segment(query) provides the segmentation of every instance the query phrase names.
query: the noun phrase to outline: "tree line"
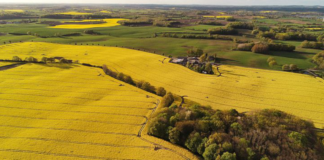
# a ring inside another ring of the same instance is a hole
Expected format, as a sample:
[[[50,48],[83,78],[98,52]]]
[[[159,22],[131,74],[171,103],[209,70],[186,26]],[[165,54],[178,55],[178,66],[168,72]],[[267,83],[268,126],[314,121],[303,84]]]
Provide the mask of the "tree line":
[[[104,65],[100,68],[102,68],[105,74],[110,76],[114,78],[129,84],[137,87],[144,90],[157,95],[159,96],[163,96],[166,94],[166,90],[162,87],[159,87],[157,88],[151,85],[150,83],[143,80],[137,81],[137,82],[132,79],[132,77],[121,72],[115,72],[110,69],[105,65]]]
[[[255,53],[268,53],[270,51],[282,51],[291,52],[295,50],[297,48],[293,45],[287,44],[289,45],[278,43],[266,43],[262,42],[264,43],[250,43],[238,44],[236,48],[241,51],[251,51]]]

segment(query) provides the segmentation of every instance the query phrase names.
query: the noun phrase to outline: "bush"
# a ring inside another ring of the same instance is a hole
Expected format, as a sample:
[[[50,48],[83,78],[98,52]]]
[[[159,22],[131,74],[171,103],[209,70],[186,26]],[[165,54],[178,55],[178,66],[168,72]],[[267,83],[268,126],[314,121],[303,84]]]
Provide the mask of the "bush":
[[[298,68],[297,65],[293,64],[291,64],[290,63],[289,68],[291,71],[295,71],[299,69]]]
[[[268,53],[269,49],[269,46],[267,44],[259,43],[257,44],[256,44],[252,47],[251,51],[252,49],[252,52],[257,53]]]
[[[84,33],[87,34],[94,34],[96,33],[92,30],[84,30]]]
[[[126,75],[124,77],[124,82],[128,83],[129,84],[134,85],[134,82],[132,78],[130,77],[132,76]]]
[[[167,107],[171,105],[174,101],[174,97],[173,97],[172,93],[168,92],[167,95],[166,93],[162,99],[161,104],[162,107]]]
[[[116,78],[119,80],[124,81],[124,74],[121,72],[118,73]]]
[[[269,66],[272,67],[278,64],[277,63],[275,60],[273,60],[269,62]]]
[[[317,53],[317,54],[313,56],[312,60],[314,61],[314,64],[315,62],[320,69],[324,69],[324,52],[321,52]]]
[[[153,86],[148,82],[143,82],[140,88],[146,91],[153,93],[155,93],[155,87]]]
[[[268,63],[272,61],[275,61],[274,57],[269,57],[267,60]]]
[[[285,71],[289,71],[290,69],[289,65],[288,64],[284,64],[282,67],[282,70]]]
[[[156,94],[159,96],[163,96],[161,97],[165,96],[166,92],[166,91],[163,87],[158,87],[160,88],[157,88]]]

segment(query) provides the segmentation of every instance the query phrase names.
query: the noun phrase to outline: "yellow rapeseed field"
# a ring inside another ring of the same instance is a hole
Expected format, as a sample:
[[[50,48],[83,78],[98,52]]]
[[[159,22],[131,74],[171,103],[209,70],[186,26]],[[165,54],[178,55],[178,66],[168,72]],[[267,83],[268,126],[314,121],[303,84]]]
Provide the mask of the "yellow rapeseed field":
[[[102,13],[113,13],[111,11],[101,10],[103,11],[99,11]]]
[[[148,135],[143,135],[144,139],[137,136],[147,119],[158,102],[159,98],[154,95],[141,90],[105,75],[101,69],[88,67],[77,65],[73,65],[68,68],[58,68],[59,65],[51,66],[35,64],[27,64],[17,67],[0,72],[0,159],[77,159],[154,159],[158,160],[165,159],[184,159],[183,154],[193,160],[195,156],[186,151],[169,143],[165,142],[161,144],[160,149],[156,150],[155,138],[151,137],[147,140]],[[180,155],[177,150],[181,151]]]
[[[93,13],[81,12],[72,11],[68,12],[56,13],[54,14],[58,14],[71,15],[90,15]]]
[[[262,13],[275,13],[279,11],[277,11],[259,11]]]
[[[24,10],[18,9],[6,9],[2,11],[7,12],[15,12],[20,13],[24,12]]]
[[[233,16],[202,16],[205,18],[215,18],[220,19],[233,18]]]
[[[106,22],[105,23],[97,24],[67,24],[57,25],[49,28],[55,28],[72,29],[81,29],[92,28],[107,27],[111,27],[121,25],[118,22],[118,21],[125,20],[127,19],[104,19],[102,20]],[[73,21],[75,22],[79,22],[96,21],[101,21],[99,20],[84,20],[82,21]]]
[[[209,105],[216,109],[229,109],[234,108],[240,111],[248,111],[257,109],[274,108],[314,121],[317,127],[324,127],[324,110],[323,105],[324,87],[322,79],[300,74],[277,71],[266,70],[224,65],[220,66],[222,76],[200,74],[176,64],[168,63],[168,59],[164,60],[164,63],[160,62],[166,57],[155,54],[134,50],[122,48],[97,46],[83,46],[28,42],[4,45],[0,46],[0,54],[2,59],[9,59],[13,56],[19,56],[24,59],[27,56],[33,56],[39,59],[43,58],[43,54],[48,57],[55,56],[62,56],[68,59],[78,60],[82,63],[88,63],[98,65],[105,64],[113,70],[130,75],[136,80],[145,80],[156,86],[164,87],[168,90],[178,95],[186,95],[188,99],[198,102],[204,105]]]
[[[265,19],[267,17],[261,16],[255,16],[252,18],[259,19]]]
[[[0,62],[0,67],[1,67],[5,66],[10,65],[15,63],[9,62]]]
[[[311,31],[322,31],[324,29],[322,28],[305,28],[306,30]]]

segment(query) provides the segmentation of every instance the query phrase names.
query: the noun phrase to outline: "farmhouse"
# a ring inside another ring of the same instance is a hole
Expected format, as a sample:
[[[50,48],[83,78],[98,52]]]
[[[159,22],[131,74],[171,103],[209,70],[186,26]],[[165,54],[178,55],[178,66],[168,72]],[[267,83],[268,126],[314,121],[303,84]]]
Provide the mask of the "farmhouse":
[[[181,64],[182,65],[186,65],[187,61],[188,61],[187,57],[180,57],[176,58],[173,58],[169,61],[172,63]]]

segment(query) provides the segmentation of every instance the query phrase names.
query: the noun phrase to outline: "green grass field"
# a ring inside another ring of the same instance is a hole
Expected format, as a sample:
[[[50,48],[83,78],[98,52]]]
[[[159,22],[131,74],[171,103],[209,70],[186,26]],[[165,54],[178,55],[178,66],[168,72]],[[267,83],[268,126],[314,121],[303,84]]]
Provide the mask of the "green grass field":
[[[153,38],[154,34],[167,33],[177,33],[181,32],[190,33],[203,33],[205,29],[213,28],[222,26],[201,25],[191,26],[180,28],[158,27],[151,26],[143,27],[136,27],[118,26],[106,28],[91,28],[96,32],[101,34],[99,35],[93,35],[83,34],[84,29],[68,29],[48,28],[48,26],[44,24],[39,24],[34,23],[30,24],[6,24],[0,25],[1,32],[6,33],[27,34],[27,32],[36,33],[42,37],[38,37],[29,35],[15,35],[9,34],[0,36],[0,44],[8,43],[10,41],[14,42],[25,41],[51,42],[56,43],[74,44],[75,43],[86,45],[87,44],[117,46],[145,50],[153,53],[162,54],[166,56],[187,56],[186,51],[191,48],[200,48],[212,55],[216,54],[222,60],[221,63],[238,65],[252,67],[270,69],[281,70],[281,67],[279,66],[273,68],[269,67],[266,61],[270,56],[274,57],[277,61],[279,65],[295,63],[301,70],[315,66],[310,60],[313,55],[319,52],[319,50],[309,49],[304,49],[299,47],[301,42],[295,41],[276,41],[281,43],[295,45],[297,48],[295,52],[272,52],[268,54],[258,54],[250,52],[238,51],[231,51],[235,44],[234,42],[223,40],[186,39],[176,38],[171,38],[159,37]],[[70,36],[54,37],[58,33],[61,35],[75,33],[82,33],[82,36]],[[262,21],[270,24],[274,24],[279,21],[272,19],[258,19],[258,21]],[[257,39],[251,38],[243,38],[240,36],[232,36],[238,39],[247,39],[257,41]]]

